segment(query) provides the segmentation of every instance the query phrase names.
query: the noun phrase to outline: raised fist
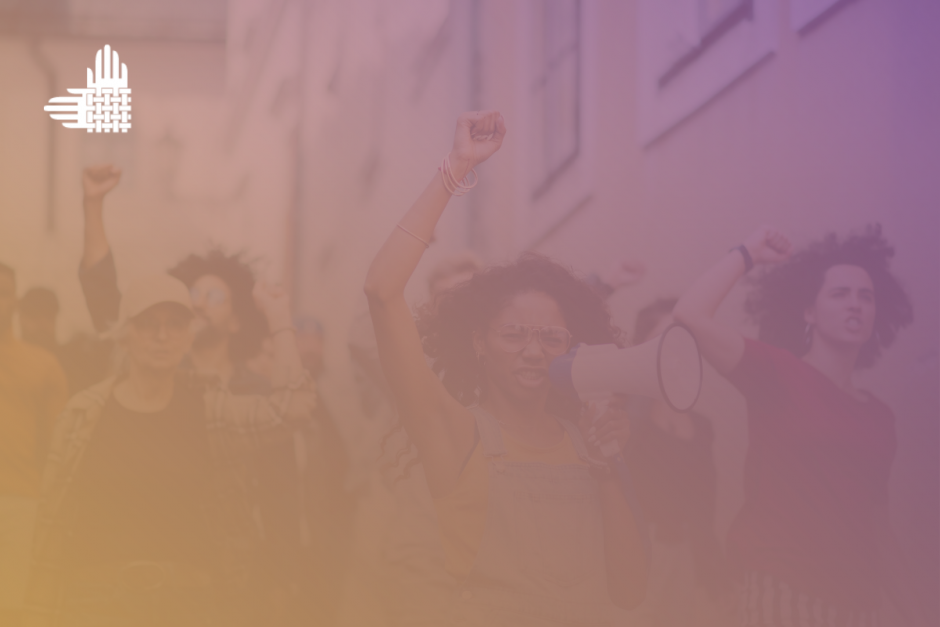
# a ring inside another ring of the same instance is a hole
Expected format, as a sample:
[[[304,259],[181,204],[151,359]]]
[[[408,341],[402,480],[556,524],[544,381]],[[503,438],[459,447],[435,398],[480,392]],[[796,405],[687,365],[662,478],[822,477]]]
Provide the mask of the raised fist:
[[[792,245],[788,237],[773,226],[762,226],[745,239],[744,244],[751,256],[755,265],[779,263],[786,260],[792,252]]]
[[[607,268],[600,274],[601,281],[615,290],[624,287],[635,284],[642,280],[647,271],[646,266],[640,258],[634,256],[630,256],[620,260],[614,265]]]
[[[119,183],[121,176],[121,169],[109,164],[98,165],[86,167],[83,171],[82,181],[83,185],[84,197],[91,199],[101,199]]]
[[[506,130],[502,115],[497,111],[479,111],[477,112],[465,112],[458,118],[453,147],[450,156],[451,168],[456,178],[460,180],[475,166],[485,161],[499,149],[505,136]]]

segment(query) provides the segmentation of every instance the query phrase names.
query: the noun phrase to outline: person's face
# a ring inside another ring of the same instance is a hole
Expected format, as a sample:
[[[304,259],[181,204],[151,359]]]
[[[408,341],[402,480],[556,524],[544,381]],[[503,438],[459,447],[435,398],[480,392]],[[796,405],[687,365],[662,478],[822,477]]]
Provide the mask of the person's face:
[[[193,315],[183,307],[174,303],[160,303],[149,308],[130,320],[122,342],[132,363],[139,368],[150,371],[164,372],[175,371],[179,366],[190,349],[193,337],[192,329]]]
[[[837,265],[829,268],[825,273],[822,287],[817,295],[814,304],[805,311],[805,321],[813,327],[813,341],[821,340],[831,344],[860,347],[870,339],[874,326],[876,311],[875,293],[873,283],[868,273],[863,268],[852,265]]]
[[[239,329],[239,323],[233,309],[231,290],[226,282],[214,275],[204,275],[196,280],[191,287],[190,291],[195,319],[194,331],[199,338],[206,339],[224,339],[236,333]]]
[[[14,277],[6,272],[0,270],[0,331],[7,329],[11,327],[17,302],[16,293],[16,285]]]
[[[509,304],[492,319],[486,328],[475,334],[474,343],[477,354],[482,356],[483,366],[487,385],[497,386],[507,397],[526,402],[543,402],[551,386],[548,376],[548,368],[551,360],[569,349],[568,336],[563,333],[541,335],[535,332],[528,334],[528,341],[519,347],[519,339],[513,332],[507,335],[505,331],[519,328],[511,325],[522,325],[538,327],[552,327],[556,330],[567,330],[566,322],[559,306],[553,298],[542,292],[533,291],[516,295]],[[562,338],[560,344],[552,338]]]

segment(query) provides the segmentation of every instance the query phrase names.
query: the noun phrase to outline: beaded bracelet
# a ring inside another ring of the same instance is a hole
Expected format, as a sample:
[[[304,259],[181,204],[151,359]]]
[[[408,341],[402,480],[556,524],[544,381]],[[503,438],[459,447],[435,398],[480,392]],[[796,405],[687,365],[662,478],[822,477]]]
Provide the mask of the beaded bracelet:
[[[470,172],[462,181],[457,181],[452,171],[449,159],[449,155],[445,156],[441,165],[438,169],[441,171],[443,184],[447,190],[451,195],[458,196],[464,195],[477,185],[479,180],[474,168]],[[467,181],[471,175],[473,176],[472,183]]]

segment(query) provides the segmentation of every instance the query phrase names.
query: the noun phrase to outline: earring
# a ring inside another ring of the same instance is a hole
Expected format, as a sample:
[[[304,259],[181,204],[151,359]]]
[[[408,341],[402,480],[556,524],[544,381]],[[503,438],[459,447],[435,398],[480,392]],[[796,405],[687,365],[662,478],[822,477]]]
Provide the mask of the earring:
[[[808,323],[805,329],[804,336],[804,345],[807,350],[811,347],[813,338],[812,331],[813,325]]]

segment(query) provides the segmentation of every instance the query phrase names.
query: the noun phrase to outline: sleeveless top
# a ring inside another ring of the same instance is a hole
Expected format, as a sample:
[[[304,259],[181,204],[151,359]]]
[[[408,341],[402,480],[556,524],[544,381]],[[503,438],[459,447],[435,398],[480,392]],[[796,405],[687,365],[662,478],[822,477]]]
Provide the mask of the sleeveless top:
[[[472,407],[480,440],[477,448],[482,452],[487,472],[485,507],[482,534],[469,571],[462,575],[456,593],[453,624],[467,627],[479,625],[517,627],[604,626],[616,624],[619,611],[609,600],[606,576],[606,564],[599,483],[590,475],[590,465],[602,463],[589,455],[577,427],[569,421],[559,420],[567,435],[554,453],[542,452],[558,462],[521,460],[511,454],[495,417],[481,407]],[[565,453],[566,445],[573,449],[574,457]]]

